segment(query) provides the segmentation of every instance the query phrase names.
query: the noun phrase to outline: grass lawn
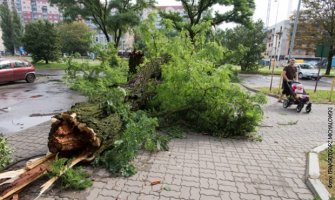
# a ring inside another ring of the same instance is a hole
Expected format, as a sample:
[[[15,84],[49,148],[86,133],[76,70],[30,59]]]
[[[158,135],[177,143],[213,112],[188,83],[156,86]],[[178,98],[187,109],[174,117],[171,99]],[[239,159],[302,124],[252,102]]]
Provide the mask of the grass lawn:
[[[47,64],[44,62],[39,62],[34,64],[34,66],[38,69],[58,69],[63,70],[67,68],[67,62],[65,61],[61,61],[57,62],[49,62],[49,64]],[[90,65],[99,65],[100,63],[100,61],[98,60],[94,60],[94,61],[90,59],[73,59],[72,62],[83,63],[88,63]]]
[[[315,94],[314,91],[315,90],[311,90],[307,89],[306,92],[309,93],[311,102],[314,103],[330,103],[329,101],[330,91],[326,90],[317,90]],[[268,87],[261,87],[256,89],[266,94],[270,94],[279,95],[281,91],[277,88],[272,88],[271,94]],[[335,104],[335,90],[332,95],[332,99],[331,103]]]
[[[328,172],[328,149],[327,149],[319,154],[320,173],[320,179],[321,181],[325,186],[333,198],[334,197],[335,197],[335,184],[333,181],[333,185],[330,189],[328,186],[329,177]],[[335,152],[335,146],[333,146],[332,151]],[[333,171],[332,175],[334,179],[335,178],[334,175],[335,175],[334,171]],[[333,159],[333,165],[335,164]],[[332,169],[335,170],[335,167]]]
[[[36,63],[33,65],[38,69],[56,69],[63,70],[67,68],[67,64],[66,60],[60,59],[60,61],[56,62],[49,62],[49,64],[47,64],[43,61]],[[99,65],[101,62],[98,60],[84,59],[78,58],[72,59],[73,62],[82,63],[87,63],[90,65]],[[15,59],[20,59],[26,60],[30,62],[32,62],[32,58],[31,57],[13,56],[6,56],[6,58]]]

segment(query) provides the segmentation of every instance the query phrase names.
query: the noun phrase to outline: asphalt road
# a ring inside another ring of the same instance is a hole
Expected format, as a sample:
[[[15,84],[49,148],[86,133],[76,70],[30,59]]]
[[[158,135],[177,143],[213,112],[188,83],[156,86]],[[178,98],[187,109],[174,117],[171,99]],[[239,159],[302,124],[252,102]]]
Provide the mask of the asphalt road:
[[[29,84],[24,81],[20,81],[12,83],[0,84],[0,133],[6,134],[10,134],[33,126],[49,120],[56,113],[65,111],[77,102],[85,101],[86,98],[71,90],[61,81],[62,72],[52,70],[50,71],[42,71],[36,73],[51,75],[47,76],[38,77],[34,83]]]
[[[73,105],[77,102],[85,101],[86,98],[71,90],[60,80],[64,72],[53,70],[40,70],[35,73],[45,75],[38,77],[34,83],[29,84],[24,81],[20,81],[12,83],[0,84],[0,133],[9,134],[25,129],[49,120],[56,113],[68,110]],[[269,87],[271,78],[271,76],[240,74],[241,82],[251,87]],[[319,89],[330,89],[332,78],[322,78],[319,84]],[[300,81],[304,84],[305,88],[314,89],[315,81],[309,80]],[[274,76],[273,83],[273,87],[278,87],[279,80],[279,76]]]
[[[271,76],[267,76],[256,74],[240,74],[239,76],[241,80],[242,83],[246,85],[254,88],[259,87],[270,87],[271,80]],[[320,80],[317,88],[321,90],[330,90],[331,86],[332,78],[328,78],[324,77],[320,79]],[[307,89],[313,89],[314,91],[316,81],[314,80],[302,79],[304,80],[299,80],[304,86]],[[280,76],[275,75],[277,76],[273,76],[273,80],[272,87],[277,88],[279,87]]]

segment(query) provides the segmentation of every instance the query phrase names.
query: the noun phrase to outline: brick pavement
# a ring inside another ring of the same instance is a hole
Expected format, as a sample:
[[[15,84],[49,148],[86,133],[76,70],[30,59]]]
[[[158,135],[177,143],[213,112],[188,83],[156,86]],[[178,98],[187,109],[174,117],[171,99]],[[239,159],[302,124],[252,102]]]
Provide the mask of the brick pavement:
[[[145,200],[186,199],[202,199],[209,200],[213,199],[234,200],[284,200],[295,199],[312,200],[313,196],[307,187],[304,180],[306,163],[306,152],[315,147],[327,141],[327,110],[330,105],[314,105],[311,114],[296,113],[294,108],[286,110],[273,98],[269,98],[268,104],[264,106],[265,118],[258,132],[263,138],[263,142],[255,142],[242,140],[222,139],[188,132],[186,139],[175,139],[170,142],[170,151],[151,154],[143,151],[134,162],[138,167],[138,173],[130,178],[113,177],[103,169],[89,167],[85,167],[92,175],[94,182],[92,187],[83,191],[60,191],[56,188],[49,191],[44,195],[40,199],[141,199]],[[14,145],[17,151],[14,155],[19,158],[46,151],[46,140],[49,129],[49,124],[45,123],[36,127],[21,132],[9,138],[10,143]],[[32,199],[36,197],[38,189],[42,182],[38,181],[21,193],[23,199]],[[154,178],[161,178],[162,184],[151,186],[149,181]],[[278,125],[296,121],[298,119],[298,123],[294,125]]]

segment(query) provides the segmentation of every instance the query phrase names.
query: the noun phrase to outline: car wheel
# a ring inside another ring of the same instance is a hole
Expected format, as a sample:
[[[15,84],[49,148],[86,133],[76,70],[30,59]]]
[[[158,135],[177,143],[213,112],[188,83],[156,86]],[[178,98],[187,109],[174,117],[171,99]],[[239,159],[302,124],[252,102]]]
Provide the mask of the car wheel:
[[[301,79],[303,78],[303,74],[301,72],[298,74],[298,78]]]
[[[29,74],[27,75],[25,80],[27,81],[25,82],[32,83],[34,82],[36,78],[34,74]]]

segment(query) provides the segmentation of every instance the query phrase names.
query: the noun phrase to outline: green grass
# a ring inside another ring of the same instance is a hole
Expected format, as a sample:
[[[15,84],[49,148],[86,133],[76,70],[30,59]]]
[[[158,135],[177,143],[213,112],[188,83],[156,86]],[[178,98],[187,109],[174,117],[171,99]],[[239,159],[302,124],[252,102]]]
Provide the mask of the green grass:
[[[326,150],[320,153],[319,155],[320,173],[320,179],[322,183],[323,183],[333,198],[335,195],[335,185],[332,185],[334,186],[330,188],[326,186],[328,186],[329,177],[328,172],[328,149],[326,149]],[[332,151],[335,152],[335,146],[333,146]],[[333,159],[333,165],[335,164]],[[335,168],[333,169],[334,171],[335,169]]]
[[[329,99],[330,93],[330,91],[326,90],[317,90],[315,94],[314,91],[314,90],[307,89],[306,92],[309,93],[311,102],[316,103],[330,103]],[[264,94],[268,94],[279,95],[281,92],[282,91],[277,88],[272,88],[272,91],[270,92],[268,87],[261,87],[256,89],[258,90],[264,93]],[[335,90],[332,95],[331,103],[334,104],[335,102]]]
[[[67,63],[64,59],[63,61],[55,62],[49,62],[49,64],[47,64],[44,62],[39,62],[34,64],[34,66],[38,69],[56,69],[63,70],[67,68]],[[100,61],[98,60],[93,60],[95,61],[88,59],[74,59],[71,61],[79,63],[88,63],[90,65],[99,65],[100,63]]]
[[[37,62],[39,63],[34,63],[34,66],[38,69],[56,69],[63,70],[67,68],[67,66],[66,59],[61,59],[57,62],[50,62],[47,64],[43,61]],[[87,63],[90,65],[99,65],[101,62],[98,60],[84,59],[78,58],[80,59],[76,58],[71,60],[74,62],[81,63]],[[17,59],[22,60],[20,59],[26,60],[30,62],[32,62],[32,58],[31,57],[13,56],[6,56],[6,58],[15,59]]]
[[[41,63],[43,62],[37,62],[39,63],[35,63],[34,65],[36,69],[56,69],[63,70],[67,68],[67,64],[62,62],[62,63],[53,62],[49,62],[49,64],[43,63],[45,62]]]

